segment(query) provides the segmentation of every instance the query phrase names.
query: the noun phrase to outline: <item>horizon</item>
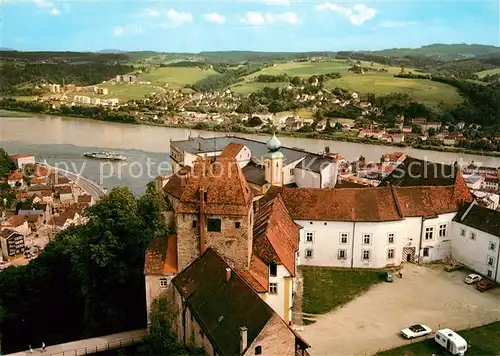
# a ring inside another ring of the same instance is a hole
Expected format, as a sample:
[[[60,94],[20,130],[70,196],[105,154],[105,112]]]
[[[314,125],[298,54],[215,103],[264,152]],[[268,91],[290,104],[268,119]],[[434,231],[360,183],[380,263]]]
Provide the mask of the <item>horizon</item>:
[[[121,0],[78,2],[74,0],[3,0],[0,4],[3,14],[2,47],[20,51],[50,51],[97,52],[108,49],[127,52],[134,51],[150,51],[168,53],[187,53],[241,51],[264,52],[311,52],[370,51],[398,48],[417,48],[431,44],[458,44],[467,43],[498,46],[500,42],[498,14],[500,9],[498,2],[490,1],[469,2],[444,0],[436,3],[410,3],[400,0],[355,2],[348,0],[341,2],[333,1],[263,0],[223,2],[181,1],[136,2]]]

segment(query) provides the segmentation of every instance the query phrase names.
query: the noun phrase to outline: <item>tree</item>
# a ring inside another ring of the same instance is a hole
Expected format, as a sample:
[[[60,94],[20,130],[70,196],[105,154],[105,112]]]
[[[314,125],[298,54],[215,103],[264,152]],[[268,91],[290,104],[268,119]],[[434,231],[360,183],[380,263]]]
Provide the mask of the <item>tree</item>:
[[[429,137],[432,137],[436,135],[436,131],[435,129],[431,127],[432,128],[429,128],[427,132]]]
[[[6,177],[9,175],[10,171],[14,170],[16,167],[14,162],[12,159],[3,148],[0,148],[0,178]]]

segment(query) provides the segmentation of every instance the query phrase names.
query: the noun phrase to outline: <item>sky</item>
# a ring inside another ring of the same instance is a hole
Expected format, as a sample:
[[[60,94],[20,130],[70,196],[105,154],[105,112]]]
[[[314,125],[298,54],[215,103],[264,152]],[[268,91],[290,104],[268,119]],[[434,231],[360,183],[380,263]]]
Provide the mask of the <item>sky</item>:
[[[11,48],[18,50],[38,50],[96,51],[104,49],[135,50],[148,50],[168,52],[192,52],[226,50],[285,51],[314,51],[373,50],[398,47],[415,47],[435,43],[469,43],[500,45],[500,0],[412,0],[361,1],[279,0],[146,0],[140,1],[118,0],[0,0],[0,47]]]

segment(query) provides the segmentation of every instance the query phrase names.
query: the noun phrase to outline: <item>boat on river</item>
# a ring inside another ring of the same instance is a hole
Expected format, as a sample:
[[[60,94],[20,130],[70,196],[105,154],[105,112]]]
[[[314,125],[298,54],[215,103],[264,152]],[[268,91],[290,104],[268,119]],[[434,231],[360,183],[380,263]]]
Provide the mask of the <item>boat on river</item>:
[[[83,155],[88,158],[104,160],[121,161],[127,160],[126,159],[126,157],[120,154],[113,152],[85,152]]]

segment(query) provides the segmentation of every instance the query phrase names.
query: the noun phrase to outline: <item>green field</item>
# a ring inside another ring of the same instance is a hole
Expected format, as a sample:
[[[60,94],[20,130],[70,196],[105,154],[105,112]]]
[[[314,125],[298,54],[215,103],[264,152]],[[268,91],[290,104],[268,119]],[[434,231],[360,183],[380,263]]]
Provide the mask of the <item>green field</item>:
[[[458,333],[466,339],[469,345],[468,349],[466,353],[468,356],[499,355],[500,351],[500,321],[480,327],[461,331]],[[394,349],[382,352],[377,354],[379,356],[412,356],[435,355],[447,355],[446,350],[435,342],[432,338],[421,342],[414,343]]]
[[[385,73],[377,74],[347,75],[341,78],[328,81],[325,86],[328,90],[338,87],[351,91],[362,93],[367,93],[372,92],[379,95],[394,93],[405,93],[417,101],[433,106],[442,101],[447,104],[457,104],[463,101],[456,88],[446,84],[428,80],[418,79],[396,78],[389,74]]]
[[[500,74],[500,68],[495,68],[493,69],[487,70],[475,73],[480,77],[481,79],[487,75],[489,75]]]
[[[261,74],[276,75],[286,73],[290,76],[297,76],[306,78],[317,75],[335,72],[342,74],[342,78],[328,81],[325,86],[328,90],[338,87],[351,91],[362,93],[374,92],[375,94],[406,93],[417,101],[433,106],[442,101],[447,104],[455,104],[460,103],[462,99],[455,88],[445,84],[428,80],[396,78],[392,75],[400,73],[401,67],[390,67],[375,63],[372,67],[378,69],[385,68],[389,72],[383,73],[368,72],[364,74],[354,74],[347,71],[352,67],[352,62],[338,60],[338,61],[318,63],[311,62],[289,63],[279,63],[245,77],[245,82],[236,84],[231,88],[236,92],[243,94],[248,94],[268,86],[273,87],[284,87],[288,83],[254,83],[255,78]],[[362,67],[370,67],[372,63],[362,62]]]
[[[137,80],[140,81],[150,82],[156,85],[163,86],[167,83],[170,87],[179,88],[189,84],[193,84],[200,80],[218,73],[211,69],[203,70],[199,68],[171,67],[163,67],[161,68],[155,69],[148,73],[143,73],[138,76]]]

